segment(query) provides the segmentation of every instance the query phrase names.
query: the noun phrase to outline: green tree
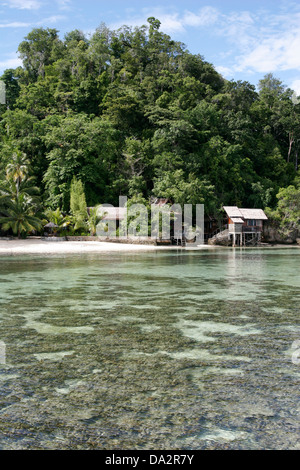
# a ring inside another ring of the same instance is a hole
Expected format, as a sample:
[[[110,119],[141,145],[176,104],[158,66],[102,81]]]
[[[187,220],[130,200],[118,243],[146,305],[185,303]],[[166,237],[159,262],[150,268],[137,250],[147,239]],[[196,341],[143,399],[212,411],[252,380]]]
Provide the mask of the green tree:
[[[70,195],[69,191],[73,176],[77,175],[84,185],[86,189],[87,202],[89,206],[96,205],[103,197],[107,200],[112,199],[110,186],[115,175],[119,143],[117,139],[118,134],[109,122],[100,118],[91,119],[83,113],[79,115],[56,118],[45,137],[45,142],[47,150],[48,167],[44,175],[44,180],[46,187],[49,207],[60,207],[65,211],[69,211]]]
[[[39,230],[42,225],[41,219],[38,215],[40,208],[38,193],[38,188],[32,185],[33,179],[28,176],[30,171],[29,164],[25,154],[21,153],[20,151],[16,151],[12,156],[12,161],[7,165],[6,172],[6,178],[4,182],[0,187],[0,201],[1,211],[4,216],[0,218],[0,224],[2,224],[2,230],[6,231],[10,230],[20,238],[23,233],[27,233],[34,230]]]
[[[207,209],[213,212],[223,205],[263,206],[268,205],[274,208],[278,191],[291,185],[298,171],[298,160],[300,137],[300,105],[293,92],[271,74],[264,76],[258,86],[258,91],[248,82],[226,80],[199,54],[191,54],[182,43],[176,41],[162,31],[159,19],[150,17],[145,25],[133,28],[126,25],[114,32],[102,23],[90,38],[77,29],[68,33],[61,40],[56,29],[43,28],[33,29],[18,46],[23,66],[3,73],[9,99],[9,109],[2,105],[0,111],[0,184],[5,178],[6,165],[11,161],[11,154],[16,148],[27,155],[31,173],[41,191],[46,207],[68,212],[70,208],[70,186],[74,175],[81,180],[85,188],[87,204],[90,208],[101,202],[117,204],[119,195],[149,199],[150,195],[162,191],[173,195],[174,200],[199,202],[205,196]]]
[[[215,195],[214,186],[210,184],[210,182],[205,179],[201,180],[194,175],[190,174],[187,180],[185,178],[183,170],[177,170],[174,172],[166,172],[156,179],[154,184],[153,193],[156,196],[168,198],[174,203],[179,204],[183,207],[184,204],[204,204],[206,213],[214,213],[217,209],[217,200]]]
[[[6,69],[0,78],[0,80],[4,82],[5,83],[6,93],[6,103],[3,107],[4,111],[6,108],[13,109],[14,109],[15,104],[20,92],[20,89],[19,80],[14,69]],[[0,108],[1,110],[1,106],[0,104]]]
[[[15,151],[12,156],[12,161],[8,164],[6,168],[6,172],[7,180],[12,180],[16,187],[16,196],[18,196],[22,182],[25,180],[28,175],[29,169],[29,161],[26,155],[20,151]]]
[[[18,236],[19,239],[23,234],[27,234],[32,231],[37,230],[39,231],[42,227],[42,222],[40,218],[36,216],[32,199],[25,194],[20,194],[14,199],[6,202],[5,217],[0,217],[0,224],[2,224],[2,230],[5,231],[12,230],[13,234]]]
[[[87,225],[91,236],[95,236],[97,231],[97,226],[101,220],[102,218],[103,217],[98,215],[98,210],[100,206],[98,204],[98,206],[91,208],[90,208],[88,217],[87,221]]]
[[[82,184],[81,180],[77,180],[75,175],[72,180],[70,191],[70,212],[74,219],[74,229],[77,230],[86,228],[87,215],[87,206],[86,201],[83,184]]]
[[[293,231],[300,234],[300,186],[299,182],[295,186],[291,185],[286,188],[281,188],[276,196],[278,201],[276,209],[272,210],[269,208],[266,209],[267,215],[276,223],[277,223],[283,234],[286,235]]]
[[[57,51],[63,47],[59,39],[57,30],[49,28],[36,28],[31,31],[20,44],[18,48],[23,64],[29,80],[35,81],[39,77],[45,78],[45,67],[50,64],[61,55],[57,55]]]

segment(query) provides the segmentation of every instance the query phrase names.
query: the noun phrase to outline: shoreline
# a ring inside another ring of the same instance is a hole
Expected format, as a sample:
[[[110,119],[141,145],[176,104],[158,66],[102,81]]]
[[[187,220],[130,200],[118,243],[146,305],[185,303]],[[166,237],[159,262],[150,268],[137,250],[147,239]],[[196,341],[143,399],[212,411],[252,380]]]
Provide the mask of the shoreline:
[[[0,256],[25,255],[32,255],[37,254],[44,255],[77,254],[93,253],[128,252],[144,252],[167,251],[184,251],[185,248],[178,246],[160,246],[145,244],[114,243],[101,241],[64,241],[54,242],[37,239],[31,240],[33,239],[18,240],[15,239],[11,240],[0,240]],[[187,248],[188,250],[192,249],[196,250],[205,249],[210,249],[215,247],[200,245],[202,246]]]
[[[140,252],[171,251],[190,251],[211,250],[228,248],[232,249],[232,247],[224,247],[216,245],[204,245],[180,247],[181,246],[161,246],[146,244],[113,243],[102,241],[65,241],[53,242],[40,239],[30,239],[20,240],[16,239],[4,240],[0,240],[0,256],[25,255],[32,255],[36,254],[45,255],[74,254],[97,253],[122,252]],[[300,248],[300,245],[275,245],[267,244],[256,247],[237,247],[234,249],[273,248],[277,249],[290,248]]]

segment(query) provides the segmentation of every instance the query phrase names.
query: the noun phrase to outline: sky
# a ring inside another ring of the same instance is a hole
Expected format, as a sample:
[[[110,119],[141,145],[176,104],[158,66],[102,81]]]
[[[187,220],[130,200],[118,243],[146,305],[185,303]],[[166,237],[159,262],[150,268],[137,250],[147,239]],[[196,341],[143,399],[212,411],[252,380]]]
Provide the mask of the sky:
[[[60,33],[61,39],[68,32],[78,28],[89,36],[102,23],[115,30],[125,24],[133,27],[145,24],[148,17],[153,16],[161,21],[161,30],[169,35],[175,40],[183,42],[191,53],[199,54],[227,79],[247,81],[256,86],[266,73],[272,73],[300,96],[300,1],[262,0],[172,0],[8,0],[0,0],[0,74],[7,68],[14,68],[21,64],[17,51],[18,45],[33,28],[42,27],[56,28]]]

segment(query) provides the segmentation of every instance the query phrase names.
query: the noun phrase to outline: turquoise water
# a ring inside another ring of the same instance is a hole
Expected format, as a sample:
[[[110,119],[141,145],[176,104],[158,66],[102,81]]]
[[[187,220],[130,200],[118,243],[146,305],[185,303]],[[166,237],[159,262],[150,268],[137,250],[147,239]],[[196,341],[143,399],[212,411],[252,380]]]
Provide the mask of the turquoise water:
[[[300,340],[299,316],[300,250],[296,248],[269,249],[223,249],[195,251],[78,255],[55,257],[0,257],[0,341],[5,343],[6,363],[0,364],[0,449],[300,449],[299,435],[300,427],[300,361],[293,360],[293,343]]]

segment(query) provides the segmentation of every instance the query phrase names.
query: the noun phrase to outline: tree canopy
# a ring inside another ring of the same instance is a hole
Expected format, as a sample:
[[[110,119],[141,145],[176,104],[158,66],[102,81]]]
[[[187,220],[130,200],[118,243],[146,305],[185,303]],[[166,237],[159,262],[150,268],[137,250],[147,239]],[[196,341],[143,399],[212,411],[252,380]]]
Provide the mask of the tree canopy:
[[[6,70],[0,79],[6,84],[7,105],[0,105],[0,182],[5,180],[6,169],[15,156],[25,154],[40,192],[44,208],[70,211],[70,188],[74,178],[81,181],[85,189],[87,207],[101,203],[117,204],[119,195],[149,199],[151,195],[170,197],[177,203],[205,203],[206,214],[215,215],[223,205],[236,205],[275,208],[280,188],[288,188],[299,174],[298,159],[300,136],[300,105],[293,92],[271,74],[262,78],[257,89],[248,82],[226,80],[199,54],[191,54],[182,43],[175,41],[160,30],[160,20],[150,17],[146,26],[132,28],[125,26],[113,32],[102,23],[89,39],[79,30],[73,30],[60,39],[58,30],[47,28],[33,29],[19,45],[19,53],[23,63],[22,67]]]

